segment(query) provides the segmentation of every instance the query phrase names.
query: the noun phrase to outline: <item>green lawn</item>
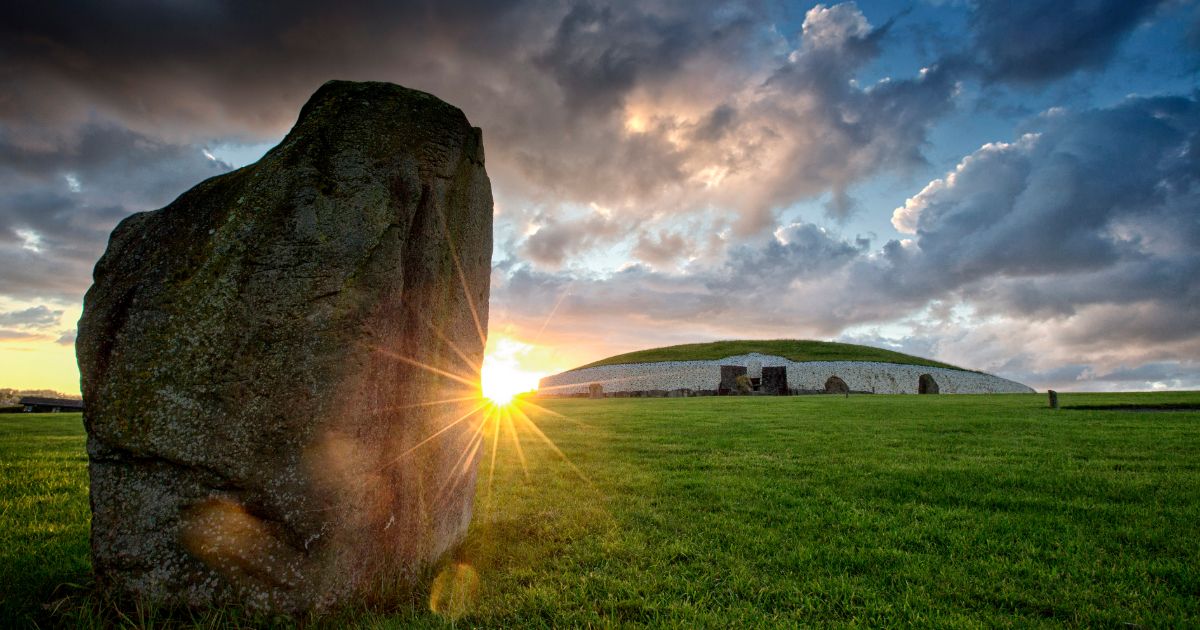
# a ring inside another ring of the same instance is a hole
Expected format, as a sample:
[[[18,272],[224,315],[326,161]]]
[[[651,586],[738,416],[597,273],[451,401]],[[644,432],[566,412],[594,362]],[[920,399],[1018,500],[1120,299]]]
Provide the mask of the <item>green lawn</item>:
[[[875,347],[833,342],[782,339],[778,340],[735,340],[677,345],[643,350],[617,355],[575,368],[580,369],[605,365],[667,361],[714,360],[753,352],[783,357],[799,362],[822,361],[869,361],[937,367],[952,369],[963,369],[949,364]]]
[[[68,414],[0,414],[0,586],[0,628],[21,627],[30,623],[30,618],[49,619],[49,608],[83,592],[90,568],[88,535],[90,517],[84,433],[80,413]]]
[[[482,463],[475,520],[467,542],[439,579],[390,611],[353,610],[316,620],[314,626],[419,627],[607,626],[746,627],[813,625],[982,627],[1075,626],[1179,627],[1200,625],[1200,410],[1145,411],[1154,405],[1200,406],[1198,393],[1100,395],[1062,394],[1063,406],[1133,405],[1144,410],[1048,409],[1040,395],[947,396],[755,397],[664,399],[558,399],[541,403],[564,417],[536,411],[532,417],[561,450],[566,460],[517,422],[527,471],[506,431],[500,434],[493,474],[489,451]],[[44,624],[96,625],[116,618],[73,584],[86,584],[87,506],[82,432],[78,416],[0,417],[1,511],[0,584],[7,585],[0,626],[33,618]],[[249,623],[230,610],[198,614],[200,624]],[[429,612],[430,590],[435,593],[442,615]],[[64,596],[57,613],[42,608]]]

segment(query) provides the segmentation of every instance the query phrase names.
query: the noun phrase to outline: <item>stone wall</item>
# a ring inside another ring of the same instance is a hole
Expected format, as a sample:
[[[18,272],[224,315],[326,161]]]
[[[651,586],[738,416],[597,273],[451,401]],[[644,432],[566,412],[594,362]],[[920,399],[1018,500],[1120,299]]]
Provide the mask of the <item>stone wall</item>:
[[[605,393],[687,389],[702,391],[716,390],[721,380],[721,365],[736,365],[749,367],[753,364],[786,367],[788,388],[794,391],[822,391],[829,376],[837,376],[844,380],[852,391],[886,394],[917,394],[920,375],[929,373],[942,393],[1033,393],[1033,389],[1019,383],[988,374],[943,368],[876,362],[841,361],[823,362],[796,362],[782,357],[752,353],[708,361],[681,361],[609,365],[569,371],[543,378],[540,383],[539,394],[553,396],[587,395],[591,383],[601,383]]]

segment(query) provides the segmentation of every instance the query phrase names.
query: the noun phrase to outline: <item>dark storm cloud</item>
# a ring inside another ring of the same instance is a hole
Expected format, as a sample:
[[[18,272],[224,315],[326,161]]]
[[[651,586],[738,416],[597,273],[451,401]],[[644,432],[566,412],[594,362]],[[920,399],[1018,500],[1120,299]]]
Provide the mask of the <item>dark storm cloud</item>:
[[[1200,152],[1193,150],[1200,133],[1200,104],[1195,97],[1132,98],[1114,107],[1075,112],[1053,111],[1028,123],[1028,133],[1013,143],[987,145],[964,159],[950,175],[932,183],[895,212],[896,228],[914,232],[914,242],[885,246],[886,255],[853,274],[872,290],[837,296],[843,314],[874,313],[881,295],[901,300],[962,299],[982,318],[1001,318],[995,341],[977,339],[961,348],[992,345],[1003,349],[1026,343],[1059,360],[1089,359],[1099,365],[1160,359],[1187,360],[1200,350],[1200,231]]]
[[[96,119],[156,142],[177,145],[278,137],[290,125],[304,99],[329,78],[391,80],[434,93],[462,107],[474,123],[485,128],[490,171],[499,192],[524,204],[573,202],[632,207],[690,179],[682,164],[685,152],[664,137],[671,125],[640,134],[627,133],[622,109],[631,90],[658,86],[684,71],[694,72],[700,58],[718,54],[732,76],[763,59],[767,26],[755,9],[732,9],[718,2],[597,3],[478,2],[466,3],[415,2],[250,4],[229,2],[193,5],[9,4],[0,13],[0,123],[10,149],[22,152],[3,168],[62,170],[59,152],[34,160],[29,152],[72,142]],[[558,260],[553,242],[540,249],[544,260]],[[42,202],[63,207],[43,190],[35,192]]]
[[[1200,291],[1193,279],[1200,270],[1200,168],[1200,155],[1193,148],[1200,131],[1200,103],[1190,97],[1131,99],[1113,108],[1077,112],[1052,112],[1033,121],[1030,132],[1015,143],[987,145],[965,159],[951,175],[933,182],[894,213],[896,228],[915,232],[920,254],[908,264],[911,272],[939,278],[943,291],[981,281],[986,289],[972,296],[981,304],[992,304],[998,311],[1036,316],[1069,315],[1090,304],[1126,304],[1148,301],[1181,306],[1182,313],[1200,302]],[[1183,316],[1188,325],[1200,324],[1195,315]]]
[[[677,71],[681,64],[698,51],[738,48],[750,39],[755,23],[748,11],[714,11],[713,5],[704,2],[696,5],[663,3],[646,5],[653,9],[647,12],[636,3],[614,6],[582,1],[572,6],[561,21],[549,46],[535,57],[536,62],[550,74],[561,88],[568,108],[583,113],[606,112],[620,107],[626,94],[636,86],[639,80],[653,80]],[[696,18],[706,13],[713,17],[708,20]]]
[[[78,130],[73,138],[35,146],[23,146],[8,136],[0,135],[0,269],[0,294],[25,299],[40,298],[77,301],[90,282],[90,273],[104,246],[110,229],[129,213],[160,207],[202,179],[228,171],[230,165],[205,157],[200,147],[170,144],[110,125],[89,124]]]
[[[0,49],[5,59],[0,79],[9,95],[0,106],[0,114],[7,120],[60,121],[98,109],[130,123],[162,130],[176,125],[206,134],[229,132],[276,134],[294,119],[297,106],[325,80],[379,72],[389,64],[408,57],[408,65],[437,63],[432,53],[449,42],[467,49],[468,56],[487,55],[510,34],[505,19],[512,2],[365,2],[333,4],[322,2],[217,2],[184,3],[12,2],[0,14]]]
[[[1010,0],[1001,2],[982,0],[973,4],[969,21],[974,40],[974,49],[989,80],[1024,83],[1042,83],[1065,76],[1079,70],[1099,69],[1112,59],[1120,43],[1140,22],[1153,14],[1167,0],[1064,0],[1049,2],[1042,0]]]
[[[391,80],[432,92],[462,107],[485,132],[491,173],[500,197],[531,206],[559,203],[602,204],[631,224],[651,215],[704,213],[715,206],[736,217],[739,235],[770,229],[774,212],[792,202],[832,193],[831,213],[844,218],[854,207],[848,188],[881,170],[919,164],[928,128],[949,107],[955,81],[945,71],[875,86],[851,86],[855,73],[878,56],[891,26],[873,28],[853,3],[817,6],[807,13],[800,35],[777,33],[769,4],[659,0],[652,2],[379,2],[332,5],[327,3],[75,4],[8,4],[0,17],[0,119],[13,146],[30,148],[74,138],[81,127],[98,118],[168,144],[273,138],[283,134],[303,100],[328,78]]]

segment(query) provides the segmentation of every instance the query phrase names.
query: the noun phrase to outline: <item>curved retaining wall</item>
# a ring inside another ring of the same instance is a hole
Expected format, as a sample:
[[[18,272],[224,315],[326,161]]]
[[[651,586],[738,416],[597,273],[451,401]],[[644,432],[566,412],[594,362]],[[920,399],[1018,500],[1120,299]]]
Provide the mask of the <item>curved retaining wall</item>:
[[[823,390],[827,379],[832,376],[841,377],[852,391],[886,394],[917,394],[920,374],[930,374],[936,382],[941,393],[1034,393],[1033,389],[1017,382],[987,374],[942,368],[877,362],[836,361],[822,362],[796,362],[782,357],[753,353],[708,361],[678,361],[608,365],[570,371],[542,378],[538,392],[543,395],[560,396],[587,394],[592,383],[600,383],[605,393],[689,389],[695,391],[709,391],[718,389],[721,365],[740,365],[748,368],[750,377],[758,377],[755,367],[786,366],[788,388],[792,390]]]

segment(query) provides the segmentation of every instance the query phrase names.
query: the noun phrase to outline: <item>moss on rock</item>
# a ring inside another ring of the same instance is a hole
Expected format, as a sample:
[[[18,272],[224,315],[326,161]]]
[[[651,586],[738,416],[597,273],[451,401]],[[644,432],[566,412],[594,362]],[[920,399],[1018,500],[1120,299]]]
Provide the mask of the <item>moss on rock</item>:
[[[389,84],[333,81],[322,86],[305,105],[293,130],[256,164],[202,182],[163,209],[130,216],[115,229],[85,302],[77,346],[87,413],[93,508],[93,562],[101,584],[125,594],[181,605],[236,601],[287,612],[325,607],[367,594],[379,585],[412,578],[461,538],[469,521],[475,476],[471,422],[463,423],[410,453],[411,448],[461,414],[462,404],[422,405],[471,392],[464,383],[418,366],[477,378],[457,354],[460,350],[478,365],[484,347],[477,321],[486,327],[491,248],[492,202],[479,133],[460,110],[424,93]]]

